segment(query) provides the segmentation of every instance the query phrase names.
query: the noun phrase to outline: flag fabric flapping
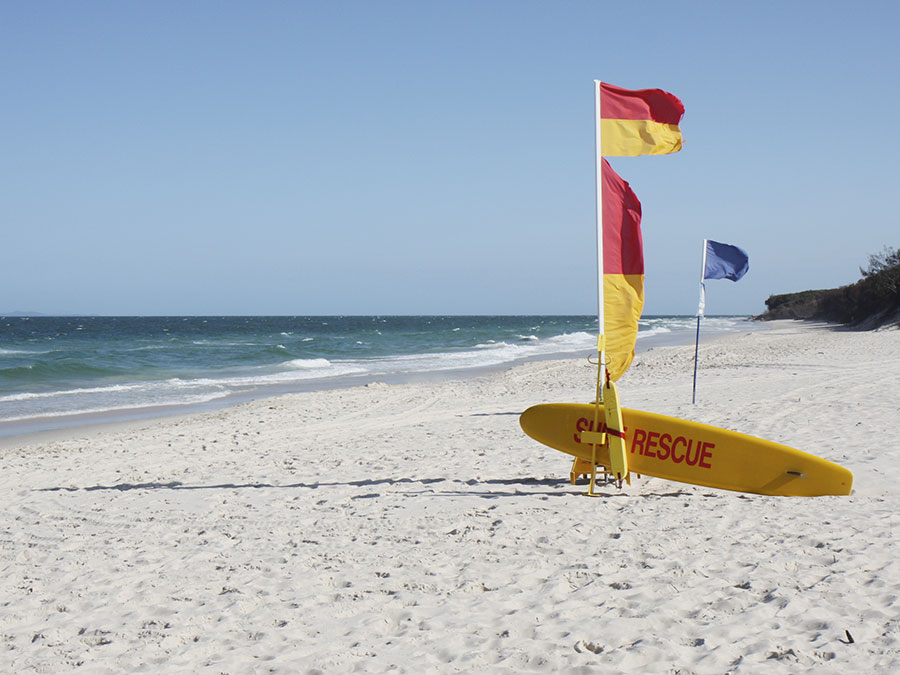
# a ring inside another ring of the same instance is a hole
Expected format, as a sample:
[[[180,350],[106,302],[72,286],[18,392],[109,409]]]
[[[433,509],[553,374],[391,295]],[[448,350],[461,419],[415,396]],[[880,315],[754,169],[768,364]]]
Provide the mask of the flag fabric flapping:
[[[607,367],[613,382],[627,371],[634,357],[634,350],[644,299],[644,269],[641,224],[641,204],[627,182],[622,179],[604,158],[602,165],[603,215],[603,267],[604,327]]]
[[[600,82],[600,114],[601,152],[602,156],[634,156],[651,154],[668,154],[682,150],[682,137],[679,125],[684,112],[684,106],[676,96],[659,89],[629,90],[606,83]]]
[[[713,241],[707,239],[706,244],[705,261],[703,279],[729,279],[736,282],[743,277],[749,269],[749,256],[744,250],[736,246]]]

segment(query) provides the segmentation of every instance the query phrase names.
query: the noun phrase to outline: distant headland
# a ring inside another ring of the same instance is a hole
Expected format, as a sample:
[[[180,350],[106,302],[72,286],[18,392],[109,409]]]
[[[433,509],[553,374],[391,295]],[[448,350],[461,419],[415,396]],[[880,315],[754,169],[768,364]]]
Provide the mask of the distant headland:
[[[813,290],[770,296],[766,301],[767,311],[755,318],[759,320],[793,319],[816,320],[834,322],[865,330],[891,325],[900,325],[900,248],[893,250],[886,246],[881,253],[870,255],[868,267],[860,269],[862,278],[853,284],[833,289]]]

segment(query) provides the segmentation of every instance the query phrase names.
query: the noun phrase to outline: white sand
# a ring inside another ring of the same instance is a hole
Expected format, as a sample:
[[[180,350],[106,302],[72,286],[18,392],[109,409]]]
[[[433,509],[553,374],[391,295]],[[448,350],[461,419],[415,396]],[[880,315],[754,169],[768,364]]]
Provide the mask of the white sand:
[[[848,497],[794,498],[751,496],[647,478],[595,500],[568,484],[569,457],[531,441],[519,430],[517,414],[533,403],[590,400],[594,370],[584,361],[537,362],[478,379],[317,392],[255,402],[221,411],[72,433],[70,438],[0,449],[2,520],[0,559],[0,673],[111,672],[508,672],[885,673],[900,671],[900,565],[897,561],[900,535],[900,330],[852,334],[779,321],[773,331],[749,333],[702,345],[698,404],[690,405],[693,347],[660,348],[640,355],[620,384],[624,405],[710,423],[776,440],[843,464],[855,473],[854,493]]]

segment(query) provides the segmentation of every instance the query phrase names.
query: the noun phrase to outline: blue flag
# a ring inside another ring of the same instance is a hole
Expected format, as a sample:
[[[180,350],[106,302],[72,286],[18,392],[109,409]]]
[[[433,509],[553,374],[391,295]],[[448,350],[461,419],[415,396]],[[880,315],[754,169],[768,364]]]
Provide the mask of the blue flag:
[[[739,247],[710,240],[706,241],[706,259],[703,279],[729,279],[736,282],[743,277],[749,269],[749,255]]]

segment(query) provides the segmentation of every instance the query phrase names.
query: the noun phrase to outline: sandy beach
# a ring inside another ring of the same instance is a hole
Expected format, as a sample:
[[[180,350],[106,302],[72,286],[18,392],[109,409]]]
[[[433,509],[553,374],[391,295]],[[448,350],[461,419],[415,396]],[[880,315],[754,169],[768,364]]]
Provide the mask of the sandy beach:
[[[0,452],[3,503],[0,557],[0,673],[110,673],[415,672],[890,673],[900,668],[900,482],[900,329],[853,332],[794,322],[774,322],[771,330],[738,334],[701,345],[697,405],[690,405],[693,346],[663,347],[639,354],[619,385],[625,406],[717,425],[784,443],[844,465],[854,472],[854,493],[843,497],[793,498],[755,496],[645,478],[622,490],[605,485],[606,498],[590,499],[568,481],[571,458],[528,439],[518,427],[518,414],[535,403],[590,401],[594,370],[585,359],[534,362],[475,378],[321,391],[255,401],[223,410],[70,432],[56,438],[6,440]]]

